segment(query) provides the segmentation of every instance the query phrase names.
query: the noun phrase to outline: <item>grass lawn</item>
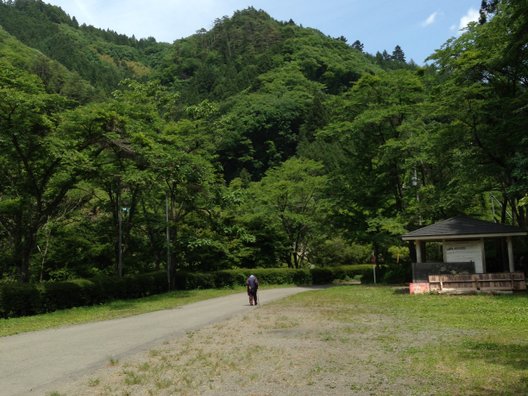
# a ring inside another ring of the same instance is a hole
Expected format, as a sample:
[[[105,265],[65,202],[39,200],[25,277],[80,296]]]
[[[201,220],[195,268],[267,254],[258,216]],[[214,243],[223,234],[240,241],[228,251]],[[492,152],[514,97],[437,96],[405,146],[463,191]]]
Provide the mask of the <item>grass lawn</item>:
[[[320,336],[327,339],[328,349],[340,348],[350,356],[357,354],[358,360],[368,367],[369,376],[357,375],[358,381],[347,383],[354,394],[367,392],[408,395],[438,394],[445,395],[463,394],[486,395],[515,395],[528,394],[528,294],[494,296],[490,295],[457,296],[435,295],[414,295],[402,294],[398,289],[387,287],[359,287],[331,288],[319,294],[309,293],[298,295],[279,304],[285,310],[305,309],[319,317],[319,322],[324,324],[319,332]],[[358,373],[362,372],[360,365],[344,357],[338,366],[351,364],[350,368]]]
[[[231,289],[178,291],[152,296],[146,298],[129,300],[119,300],[97,306],[81,307],[33,316],[7,319],[0,319],[0,337],[26,332],[96,321],[112,319],[129,316],[160,310],[174,308],[182,305],[244,291],[243,286]]]

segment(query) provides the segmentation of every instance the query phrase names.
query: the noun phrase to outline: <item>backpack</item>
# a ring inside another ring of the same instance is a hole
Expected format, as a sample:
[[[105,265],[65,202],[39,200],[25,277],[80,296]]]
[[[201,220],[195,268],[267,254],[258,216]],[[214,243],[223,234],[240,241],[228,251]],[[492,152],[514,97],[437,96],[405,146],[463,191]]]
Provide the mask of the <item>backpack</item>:
[[[257,278],[254,276],[250,276],[248,279],[247,283],[250,290],[256,290],[258,284],[257,282]]]

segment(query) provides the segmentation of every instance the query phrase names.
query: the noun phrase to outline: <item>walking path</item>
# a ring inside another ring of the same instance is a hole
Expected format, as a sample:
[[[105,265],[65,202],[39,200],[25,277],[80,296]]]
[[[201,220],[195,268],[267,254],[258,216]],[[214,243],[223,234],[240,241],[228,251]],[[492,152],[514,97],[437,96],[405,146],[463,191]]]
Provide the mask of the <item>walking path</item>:
[[[249,306],[246,293],[242,293],[213,299],[187,305],[170,310],[165,310],[119,319],[35,332],[0,338],[0,396],[23,395],[44,395],[56,386],[76,379],[106,365],[112,360],[118,360],[126,356],[152,348],[165,340],[204,326],[256,308]],[[304,291],[314,289],[297,287],[266,290],[259,291],[259,303],[263,304]]]

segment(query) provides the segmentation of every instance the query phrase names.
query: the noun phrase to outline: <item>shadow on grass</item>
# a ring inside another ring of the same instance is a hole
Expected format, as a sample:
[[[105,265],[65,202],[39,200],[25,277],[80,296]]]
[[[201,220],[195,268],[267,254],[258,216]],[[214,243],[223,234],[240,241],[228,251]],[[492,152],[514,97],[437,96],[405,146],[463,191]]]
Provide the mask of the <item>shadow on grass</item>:
[[[526,302],[528,302],[528,293],[527,291],[516,291],[510,294],[495,294],[494,296],[498,298],[516,300],[527,300]]]
[[[528,377],[522,373],[528,369],[528,345],[507,344],[488,342],[467,341],[463,346],[463,350],[459,354],[461,360],[477,360],[484,361],[492,365],[501,365],[511,372],[512,376],[505,376],[508,378],[503,378],[505,382],[496,383],[496,387],[489,388],[489,385],[481,388],[477,387],[474,394],[489,396],[494,395],[528,395]],[[520,372],[515,374],[518,370]]]
[[[409,286],[406,286],[401,285],[397,286],[393,286],[393,294],[402,295],[400,294],[408,295],[410,294],[410,290]]]
[[[493,389],[489,389],[482,387],[478,387],[474,388],[470,394],[474,395],[483,396],[497,396],[502,395],[506,396],[519,395],[526,395],[528,390],[528,379],[523,378],[517,383],[510,385]]]
[[[476,359],[483,360],[491,364],[507,366],[519,370],[528,370],[528,345],[510,344],[502,344],[490,342],[477,342],[471,341],[464,343],[464,351],[460,353],[462,359]],[[528,381],[526,385],[528,389]]]

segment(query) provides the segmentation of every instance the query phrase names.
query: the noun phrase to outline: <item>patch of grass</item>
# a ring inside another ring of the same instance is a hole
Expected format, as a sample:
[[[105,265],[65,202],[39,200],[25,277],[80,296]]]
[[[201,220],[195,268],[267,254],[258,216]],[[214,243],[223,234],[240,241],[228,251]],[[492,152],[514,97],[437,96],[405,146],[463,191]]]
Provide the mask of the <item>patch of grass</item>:
[[[95,387],[99,385],[100,383],[100,379],[98,378],[90,378],[88,381],[88,386],[93,387]]]
[[[342,346],[352,353],[358,350],[358,345],[352,345],[354,338],[368,347],[369,359],[367,365],[385,381],[406,384],[406,394],[528,394],[528,295],[475,295],[471,296],[411,295],[400,294],[390,287],[348,287],[344,286],[313,293],[302,293],[276,303],[284,311],[295,310],[302,306],[322,324],[338,323],[342,326],[321,326],[316,335],[330,347],[333,341],[349,340]],[[354,383],[353,388],[360,393],[365,392],[373,385],[380,391],[386,387],[390,389],[386,382],[376,383],[373,379],[363,385]],[[403,390],[393,389],[388,393],[405,394]]]
[[[124,371],[125,376],[124,383],[127,385],[137,385],[141,384],[145,381],[147,377],[144,375],[139,374],[134,371],[128,370]]]
[[[151,357],[155,357],[160,356],[161,352],[159,350],[155,349],[154,350],[150,350],[149,352],[149,356]]]
[[[138,369],[143,372],[149,371],[150,367],[150,364],[147,362],[146,362],[139,365]]]
[[[231,289],[217,289],[182,291],[178,291],[131,300],[118,300],[102,305],[86,307],[80,307],[27,317],[0,319],[0,337],[12,335],[20,333],[47,329],[90,322],[126,317],[159,310],[175,308],[179,306],[213,298],[241,292],[245,290],[242,286]]]
[[[155,382],[155,388],[159,390],[167,389],[168,388],[172,385],[172,381],[168,380],[170,379],[162,378],[164,379],[157,379]]]
[[[298,323],[287,316],[283,315],[277,319],[273,325],[274,329],[287,329],[295,327],[299,324]]]

